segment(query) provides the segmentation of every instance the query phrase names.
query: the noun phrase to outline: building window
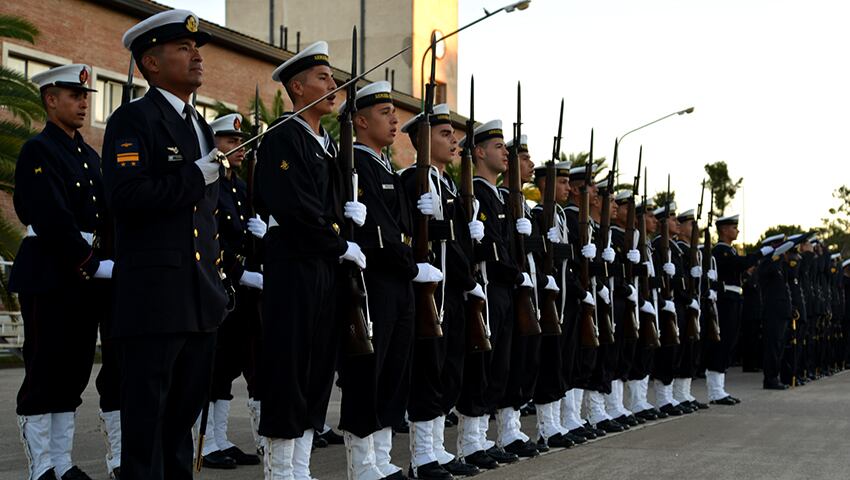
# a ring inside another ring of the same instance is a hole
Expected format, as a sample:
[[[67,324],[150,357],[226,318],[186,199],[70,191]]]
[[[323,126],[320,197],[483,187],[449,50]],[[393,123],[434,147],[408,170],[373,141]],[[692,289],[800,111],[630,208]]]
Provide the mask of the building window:
[[[49,64],[21,56],[15,55],[9,55],[6,64],[8,68],[17,71],[25,76],[27,80],[31,79],[33,75],[46,71],[56,65]]]
[[[436,81],[434,92],[434,104],[448,103],[447,94],[447,86],[444,82]]]
[[[101,76],[98,76],[95,85],[96,91],[94,105],[95,108],[94,117],[95,122],[105,124],[110,116],[121,104],[124,83]],[[146,89],[143,85],[134,84],[132,98],[138,98],[144,95]]]
[[[212,121],[218,117],[218,111],[211,105],[198,102],[195,107],[197,111],[208,123]]]

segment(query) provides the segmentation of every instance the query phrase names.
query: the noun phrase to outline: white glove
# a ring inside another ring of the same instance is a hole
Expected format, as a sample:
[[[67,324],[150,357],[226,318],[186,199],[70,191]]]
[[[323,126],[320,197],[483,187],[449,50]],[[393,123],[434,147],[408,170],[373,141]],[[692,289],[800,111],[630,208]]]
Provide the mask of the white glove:
[[[715,290],[711,289],[709,289],[709,291],[708,296],[709,300],[716,302],[717,300],[717,293]]]
[[[774,248],[770,246],[765,246],[760,249],[760,252],[763,257],[765,257],[769,256],[774,252]]]
[[[629,288],[629,293],[627,297],[627,300],[632,303],[637,304],[638,302],[638,296],[636,288],[632,285],[627,285],[628,290]]]
[[[631,263],[636,264],[640,262],[641,256],[639,251],[635,249],[633,249],[628,252],[627,253],[627,258]]]
[[[598,292],[599,297],[601,298],[606,305],[610,305],[610,292],[607,286],[603,286]]]
[[[194,162],[204,176],[205,185],[209,185],[218,180],[221,163],[220,157],[225,157],[217,148],[215,148],[205,156],[199,159]]]
[[[360,202],[354,201],[347,201],[344,206],[344,216],[350,219],[359,226],[362,226],[365,222],[367,211],[366,206]]]
[[[547,283],[545,287],[546,290],[550,290],[552,291],[559,292],[560,290],[553,276],[549,275],[547,275]]]
[[[261,290],[263,289],[263,275],[262,273],[247,271],[246,269],[239,280],[239,284],[244,286]]]
[[[260,239],[264,237],[266,233],[268,228],[266,223],[258,215],[254,218],[250,218],[247,223],[247,229],[256,237]]]
[[[553,243],[560,243],[563,241],[561,233],[561,229],[557,227],[553,227],[548,230],[547,235],[548,240]]]
[[[596,246],[591,243],[584,245],[581,249],[581,253],[583,257],[588,259],[592,259],[596,257]]]
[[[675,304],[671,301],[667,300],[664,300],[664,304],[662,308],[663,311],[666,311],[671,313],[676,314],[675,308]]]
[[[594,297],[590,292],[586,292],[585,296],[582,300],[582,302],[589,305],[593,306],[597,305]]]
[[[434,203],[434,197],[430,191],[421,195],[417,202],[417,207],[422,215],[431,216],[433,215],[435,210]]]
[[[670,262],[666,262],[662,267],[662,271],[663,269],[664,273],[671,277],[675,276],[676,270],[675,265]]]
[[[654,307],[653,303],[647,301],[640,307],[640,311],[651,315],[656,316],[657,314]]]
[[[700,312],[701,309],[698,300],[694,299],[693,298],[688,306],[688,307],[696,311],[696,312]]]
[[[347,260],[352,262],[359,266],[362,270],[366,268],[366,259],[365,255],[362,251],[358,244],[349,241],[347,244],[347,249],[345,253],[340,257],[340,261]]]
[[[476,283],[476,286],[471,290],[463,293],[466,300],[470,295],[481,299],[486,301],[486,296],[481,285]]]
[[[532,226],[530,221],[526,218],[519,218],[516,222],[516,228],[517,232],[523,235],[527,236],[531,235],[532,231]]]
[[[428,263],[417,263],[418,271],[416,276],[413,280],[413,282],[420,283],[433,283],[443,281],[443,275],[440,270]]]
[[[710,269],[707,274],[708,279],[711,281],[716,281],[717,279],[717,270],[713,269]]]
[[[93,277],[100,279],[111,279],[114,265],[114,261],[107,259],[105,260],[101,260],[97,269]]]
[[[532,288],[534,285],[531,276],[527,273],[523,272],[522,275],[522,279],[521,283],[518,287],[527,287]]]
[[[615,258],[615,252],[612,247],[608,247],[603,250],[601,257],[607,263],[613,263],[613,262]]]
[[[482,221],[476,220],[471,220],[468,225],[471,238],[476,241],[480,242],[484,237],[485,233],[484,225]]]
[[[690,274],[692,278],[700,278],[702,275],[702,270],[701,266],[692,266],[690,270]]]

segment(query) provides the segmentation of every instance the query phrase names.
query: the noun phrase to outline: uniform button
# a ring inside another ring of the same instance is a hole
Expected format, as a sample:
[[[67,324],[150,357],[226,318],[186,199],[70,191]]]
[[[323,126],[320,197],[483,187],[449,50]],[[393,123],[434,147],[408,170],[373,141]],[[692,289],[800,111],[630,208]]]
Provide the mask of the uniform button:
[[[93,180],[89,180],[89,184],[93,186]]]
[[[237,191],[235,187],[233,189],[232,187],[232,192],[234,193],[238,192]]]
[[[240,215],[240,220],[244,220],[244,216],[242,215]]]
[[[240,206],[242,205],[241,201],[237,201],[237,205]]]
[[[97,199],[95,195],[93,195],[92,198],[92,200],[96,202]]]
[[[77,188],[78,186],[78,188],[82,186],[81,185],[80,182],[75,182],[77,183],[75,184]]]
[[[226,216],[227,220],[231,220],[231,216],[229,215]]]
[[[193,212],[197,212],[197,206],[194,206],[193,208]]]
[[[218,215],[219,211],[219,210],[217,207],[214,212],[214,215]]]
[[[215,237],[213,238],[216,240],[218,240],[220,236],[219,233],[216,233]]]
[[[197,238],[199,234],[198,230],[196,229],[194,229],[194,237],[196,237]]]
[[[215,262],[216,267],[217,266],[220,265],[221,261],[220,257],[219,259],[218,257]]]
[[[79,153],[83,152],[82,151],[80,147],[77,147],[78,154]]]
[[[196,252],[195,255],[196,261],[200,261],[201,257],[200,253],[198,252]]]
[[[99,213],[95,213],[95,217],[98,218],[99,218]]]
[[[84,168],[88,169],[89,167],[87,163],[85,163],[83,164]]]

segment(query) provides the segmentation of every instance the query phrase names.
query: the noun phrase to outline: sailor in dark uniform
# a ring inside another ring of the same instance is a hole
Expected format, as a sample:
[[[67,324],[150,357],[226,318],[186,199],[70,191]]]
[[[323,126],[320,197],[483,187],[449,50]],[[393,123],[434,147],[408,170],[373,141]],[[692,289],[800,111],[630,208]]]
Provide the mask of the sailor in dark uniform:
[[[786,241],[785,234],[779,234],[768,238],[762,242],[763,247],[771,247],[775,249],[770,257],[765,257],[758,265],[759,282],[764,296],[764,318],[763,329],[764,335],[763,388],[774,390],[784,390],[789,387],[779,379],[783,349],[783,341],[786,336],[786,331],[792,319],[792,302],[785,269],[785,255],[794,245],[794,241]]]
[[[144,20],[124,33],[123,42],[151,87],[143,99],[121,106],[111,117],[105,133],[103,163],[107,200],[114,213],[116,231],[115,304],[114,335],[120,348],[122,381],[122,477],[131,479],[192,478],[192,426],[207,398],[215,344],[215,332],[224,317],[228,298],[218,265],[220,252],[214,213],[218,196],[218,180],[221,162],[210,128],[189,103],[191,95],[203,82],[203,60],[199,50],[211,37],[198,29],[198,17],[186,10],[168,10]]]
[[[105,234],[106,209],[98,155],[84,140],[77,130],[84,125],[88,108],[89,79],[91,70],[87,65],[72,64],[54,68],[33,76],[32,81],[39,85],[47,120],[44,130],[22,146],[15,172],[14,206],[19,219],[27,228],[27,235],[22,242],[11,272],[10,290],[18,293],[24,325],[25,340],[23,348],[25,376],[17,397],[18,423],[29,463],[28,472],[30,480],[85,479],[91,478],[74,465],[71,457],[75,425],[75,411],[82,404],[81,395],[89,380],[95,351],[98,323],[106,319],[97,307],[108,305],[109,284],[99,279],[111,278],[113,263],[100,252],[99,236]]]
[[[807,316],[803,292],[802,279],[802,258],[800,249],[794,248],[786,254],[785,272],[792,303],[792,317],[785,334],[780,375],[781,382],[792,387],[801,386],[806,383],[804,375],[800,375],[803,362],[801,353],[802,339],[802,333],[807,323]],[[787,237],[792,241],[800,239],[804,234],[800,233]],[[808,241],[802,243],[809,246]]]
[[[431,190],[438,193],[439,206],[429,223],[429,237],[431,241],[435,265],[444,272],[444,279],[437,290],[436,299],[443,313],[442,322],[443,337],[436,339],[417,339],[413,352],[410,398],[408,404],[408,415],[411,425],[410,439],[413,458],[409,475],[414,478],[440,478],[441,473],[434,468],[434,461],[450,474],[467,476],[480,472],[475,465],[461,462],[444,447],[444,433],[447,414],[457,407],[465,414],[469,413],[457,404],[463,381],[465,368],[483,367],[480,361],[481,353],[471,353],[471,365],[466,364],[467,330],[464,304],[469,296],[485,299],[483,288],[473,277],[471,261],[473,240],[480,240],[484,234],[484,224],[476,219],[469,221],[469,213],[464,208],[458,187],[445,168],[457,157],[458,142],[454,134],[448,104],[437,104],[430,118]],[[416,203],[416,168],[407,168],[402,173],[402,181],[411,204]],[[409,135],[415,148],[422,117],[420,113],[404,124],[400,129]],[[483,368],[479,369],[475,378],[480,378]]]
[[[333,382],[339,333],[335,316],[337,275],[341,260],[353,262],[362,268],[366,266],[365,256],[356,243],[346,241],[339,233],[344,218],[350,218],[360,226],[366,221],[366,207],[350,200],[343,207],[341,170],[337,162],[337,146],[320,124],[321,117],[333,111],[335,96],[331,96],[299,115],[285,114],[274,123],[287,122],[266,135],[260,144],[255,179],[255,208],[268,222],[269,227],[264,239],[264,289],[262,315],[262,367],[260,371],[261,413],[259,433],[266,437],[265,462],[268,478],[309,478],[310,455],[314,430],[323,430]],[[320,41],[309,46],[279,66],[272,74],[273,80],[282,82],[297,111],[336,88],[329,64],[327,42]]]
[[[221,266],[227,277],[236,283],[236,302],[234,310],[228,314],[218,331],[205,439],[203,447],[204,466],[211,468],[233,468],[237,465],[254,465],[260,462],[256,454],[246,454],[227,438],[227,429],[233,380],[244,374],[248,382],[249,406],[258,409],[252,357],[252,344],[259,341],[259,303],[264,279],[254,250],[251,245],[255,238],[263,239],[266,229],[265,221],[252,217],[246,183],[235,172],[242,164],[245,154],[244,148],[228,156],[229,167],[219,181],[219,193],[217,215],[219,239],[223,253]],[[242,142],[245,136],[241,130],[242,116],[236,112],[218,118],[210,124],[214,134],[216,148],[223,152],[231,151]]]

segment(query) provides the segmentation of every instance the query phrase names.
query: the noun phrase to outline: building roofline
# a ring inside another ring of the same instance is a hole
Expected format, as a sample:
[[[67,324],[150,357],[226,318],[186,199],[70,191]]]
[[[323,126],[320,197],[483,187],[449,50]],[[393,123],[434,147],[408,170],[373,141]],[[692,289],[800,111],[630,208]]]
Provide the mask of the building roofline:
[[[293,56],[295,52],[288,51],[223,26],[201,19],[201,28],[213,34],[210,43],[215,44],[258,59],[279,65]],[[171,9],[171,7],[149,0],[89,0],[94,3],[103,5],[107,7],[142,19],[159,12]],[[405,93],[393,90],[393,98],[396,104],[405,110],[414,113],[421,111],[421,100]],[[349,77],[351,73],[332,66],[332,72],[335,80],[339,83],[344,83]],[[464,130],[466,118],[452,111],[452,122],[455,129]],[[369,82],[361,79],[357,86],[366,86]]]

